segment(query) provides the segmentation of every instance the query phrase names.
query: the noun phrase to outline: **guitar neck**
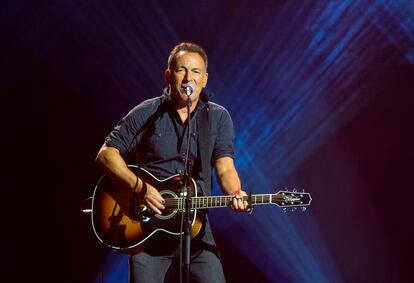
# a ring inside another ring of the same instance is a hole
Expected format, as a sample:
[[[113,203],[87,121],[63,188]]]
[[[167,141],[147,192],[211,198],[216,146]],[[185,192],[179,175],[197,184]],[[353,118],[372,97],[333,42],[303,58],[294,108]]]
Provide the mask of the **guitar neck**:
[[[214,208],[225,207],[229,206],[234,196],[203,196],[201,197],[192,197],[192,202],[191,207],[194,209],[201,209]],[[247,196],[243,196],[243,200],[248,202],[252,205],[268,204],[276,202],[276,198],[281,198],[276,194],[257,194],[255,195]],[[185,200],[184,196],[179,198],[171,199],[167,200],[166,207],[181,210],[183,207]]]
[[[231,203],[234,197],[232,196],[205,196],[201,197],[196,197],[192,198],[192,208],[199,209],[207,208],[226,207]],[[272,198],[275,195],[269,194],[258,194],[250,196],[243,196],[243,200],[248,202],[252,205],[268,204],[272,203]]]

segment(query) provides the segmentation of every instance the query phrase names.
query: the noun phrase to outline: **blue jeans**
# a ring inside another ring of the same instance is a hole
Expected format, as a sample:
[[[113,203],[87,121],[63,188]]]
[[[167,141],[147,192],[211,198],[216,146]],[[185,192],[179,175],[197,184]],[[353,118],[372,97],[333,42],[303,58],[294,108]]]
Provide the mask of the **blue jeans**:
[[[180,282],[180,257],[175,255],[167,256],[155,256],[151,255],[146,252],[141,252],[134,255],[131,255],[129,259],[130,279],[130,283],[162,283],[171,282],[176,283]],[[207,249],[202,249],[192,253],[190,267],[190,282],[209,283],[224,283],[225,279],[221,263],[216,253]],[[182,275],[182,282],[185,282],[185,275],[183,270]]]

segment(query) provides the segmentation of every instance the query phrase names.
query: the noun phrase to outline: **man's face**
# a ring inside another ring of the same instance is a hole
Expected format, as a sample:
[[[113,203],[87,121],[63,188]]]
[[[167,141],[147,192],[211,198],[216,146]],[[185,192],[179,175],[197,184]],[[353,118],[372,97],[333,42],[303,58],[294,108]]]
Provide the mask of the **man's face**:
[[[206,67],[203,59],[197,52],[179,51],[172,60],[170,69],[167,69],[165,73],[165,78],[171,89],[171,94],[173,98],[179,106],[185,106],[187,100],[187,96],[183,87],[184,84],[191,82],[196,86],[195,90],[190,97],[192,102],[197,102],[199,98],[201,90],[206,86],[208,75],[206,72]]]

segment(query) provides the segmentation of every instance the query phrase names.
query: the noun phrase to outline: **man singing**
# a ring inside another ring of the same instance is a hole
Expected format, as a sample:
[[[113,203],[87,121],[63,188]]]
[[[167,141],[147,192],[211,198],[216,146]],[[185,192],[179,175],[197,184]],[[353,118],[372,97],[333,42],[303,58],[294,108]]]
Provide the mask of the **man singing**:
[[[233,196],[230,206],[234,211],[248,211],[248,203],[240,199],[247,194],[241,189],[240,179],[233,163],[234,153],[233,147],[234,131],[231,117],[225,108],[208,100],[202,90],[206,86],[208,79],[207,67],[208,63],[206,52],[199,46],[193,43],[183,42],[173,48],[168,58],[168,67],[165,71],[166,88],[160,96],[141,102],[122,118],[111,133],[106,138],[104,144],[97,154],[96,161],[107,176],[133,191],[152,213],[160,215],[165,209],[165,201],[158,189],[132,172],[127,165],[133,160],[135,164],[149,172],[157,178],[161,180],[176,174],[191,173],[191,178],[196,182],[199,195],[211,195],[210,176],[204,175],[214,169],[219,186],[224,194]],[[150,241],[143,250],[129,256],[131,282],[179,282],[182,253],[180,253],[180,237],[161,232]],[[191,282],[225,282],[223,271],[208,220],[206,211],[196,211],[202,218],[202,229],[191,241],[191,261],[190,276]],[[206,148],[200,146],[200,125],[201,113],[207,109],[208,119],[203,122],[208,124],[208,144]],[[210,168],[203,168],[202,156],[207,156]],[[190,115],[187,106],[189,98],[191,100]],[[186,133],[190,127],[189,140]],[[185,167],[187,162],[190,171]],[[233,236],[236,240],[238,235]]]

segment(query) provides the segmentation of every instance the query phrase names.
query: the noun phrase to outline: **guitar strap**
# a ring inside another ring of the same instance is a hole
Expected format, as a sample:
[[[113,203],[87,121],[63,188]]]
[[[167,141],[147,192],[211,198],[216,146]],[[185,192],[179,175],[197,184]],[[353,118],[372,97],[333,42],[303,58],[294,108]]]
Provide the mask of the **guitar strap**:
[[[202,177],[205,183],[206,187],[206,191],[202,191],[205,196],[207,192],[211,195],[211,160],[209,154],[209,118],[208,114],[209,112],[208,95],[204,93],[201,94],[201,99],[205,102],[205,106],[201,109],[197,118],[198,138],[198,143],[199,155],[201,159],[201,167]]]

